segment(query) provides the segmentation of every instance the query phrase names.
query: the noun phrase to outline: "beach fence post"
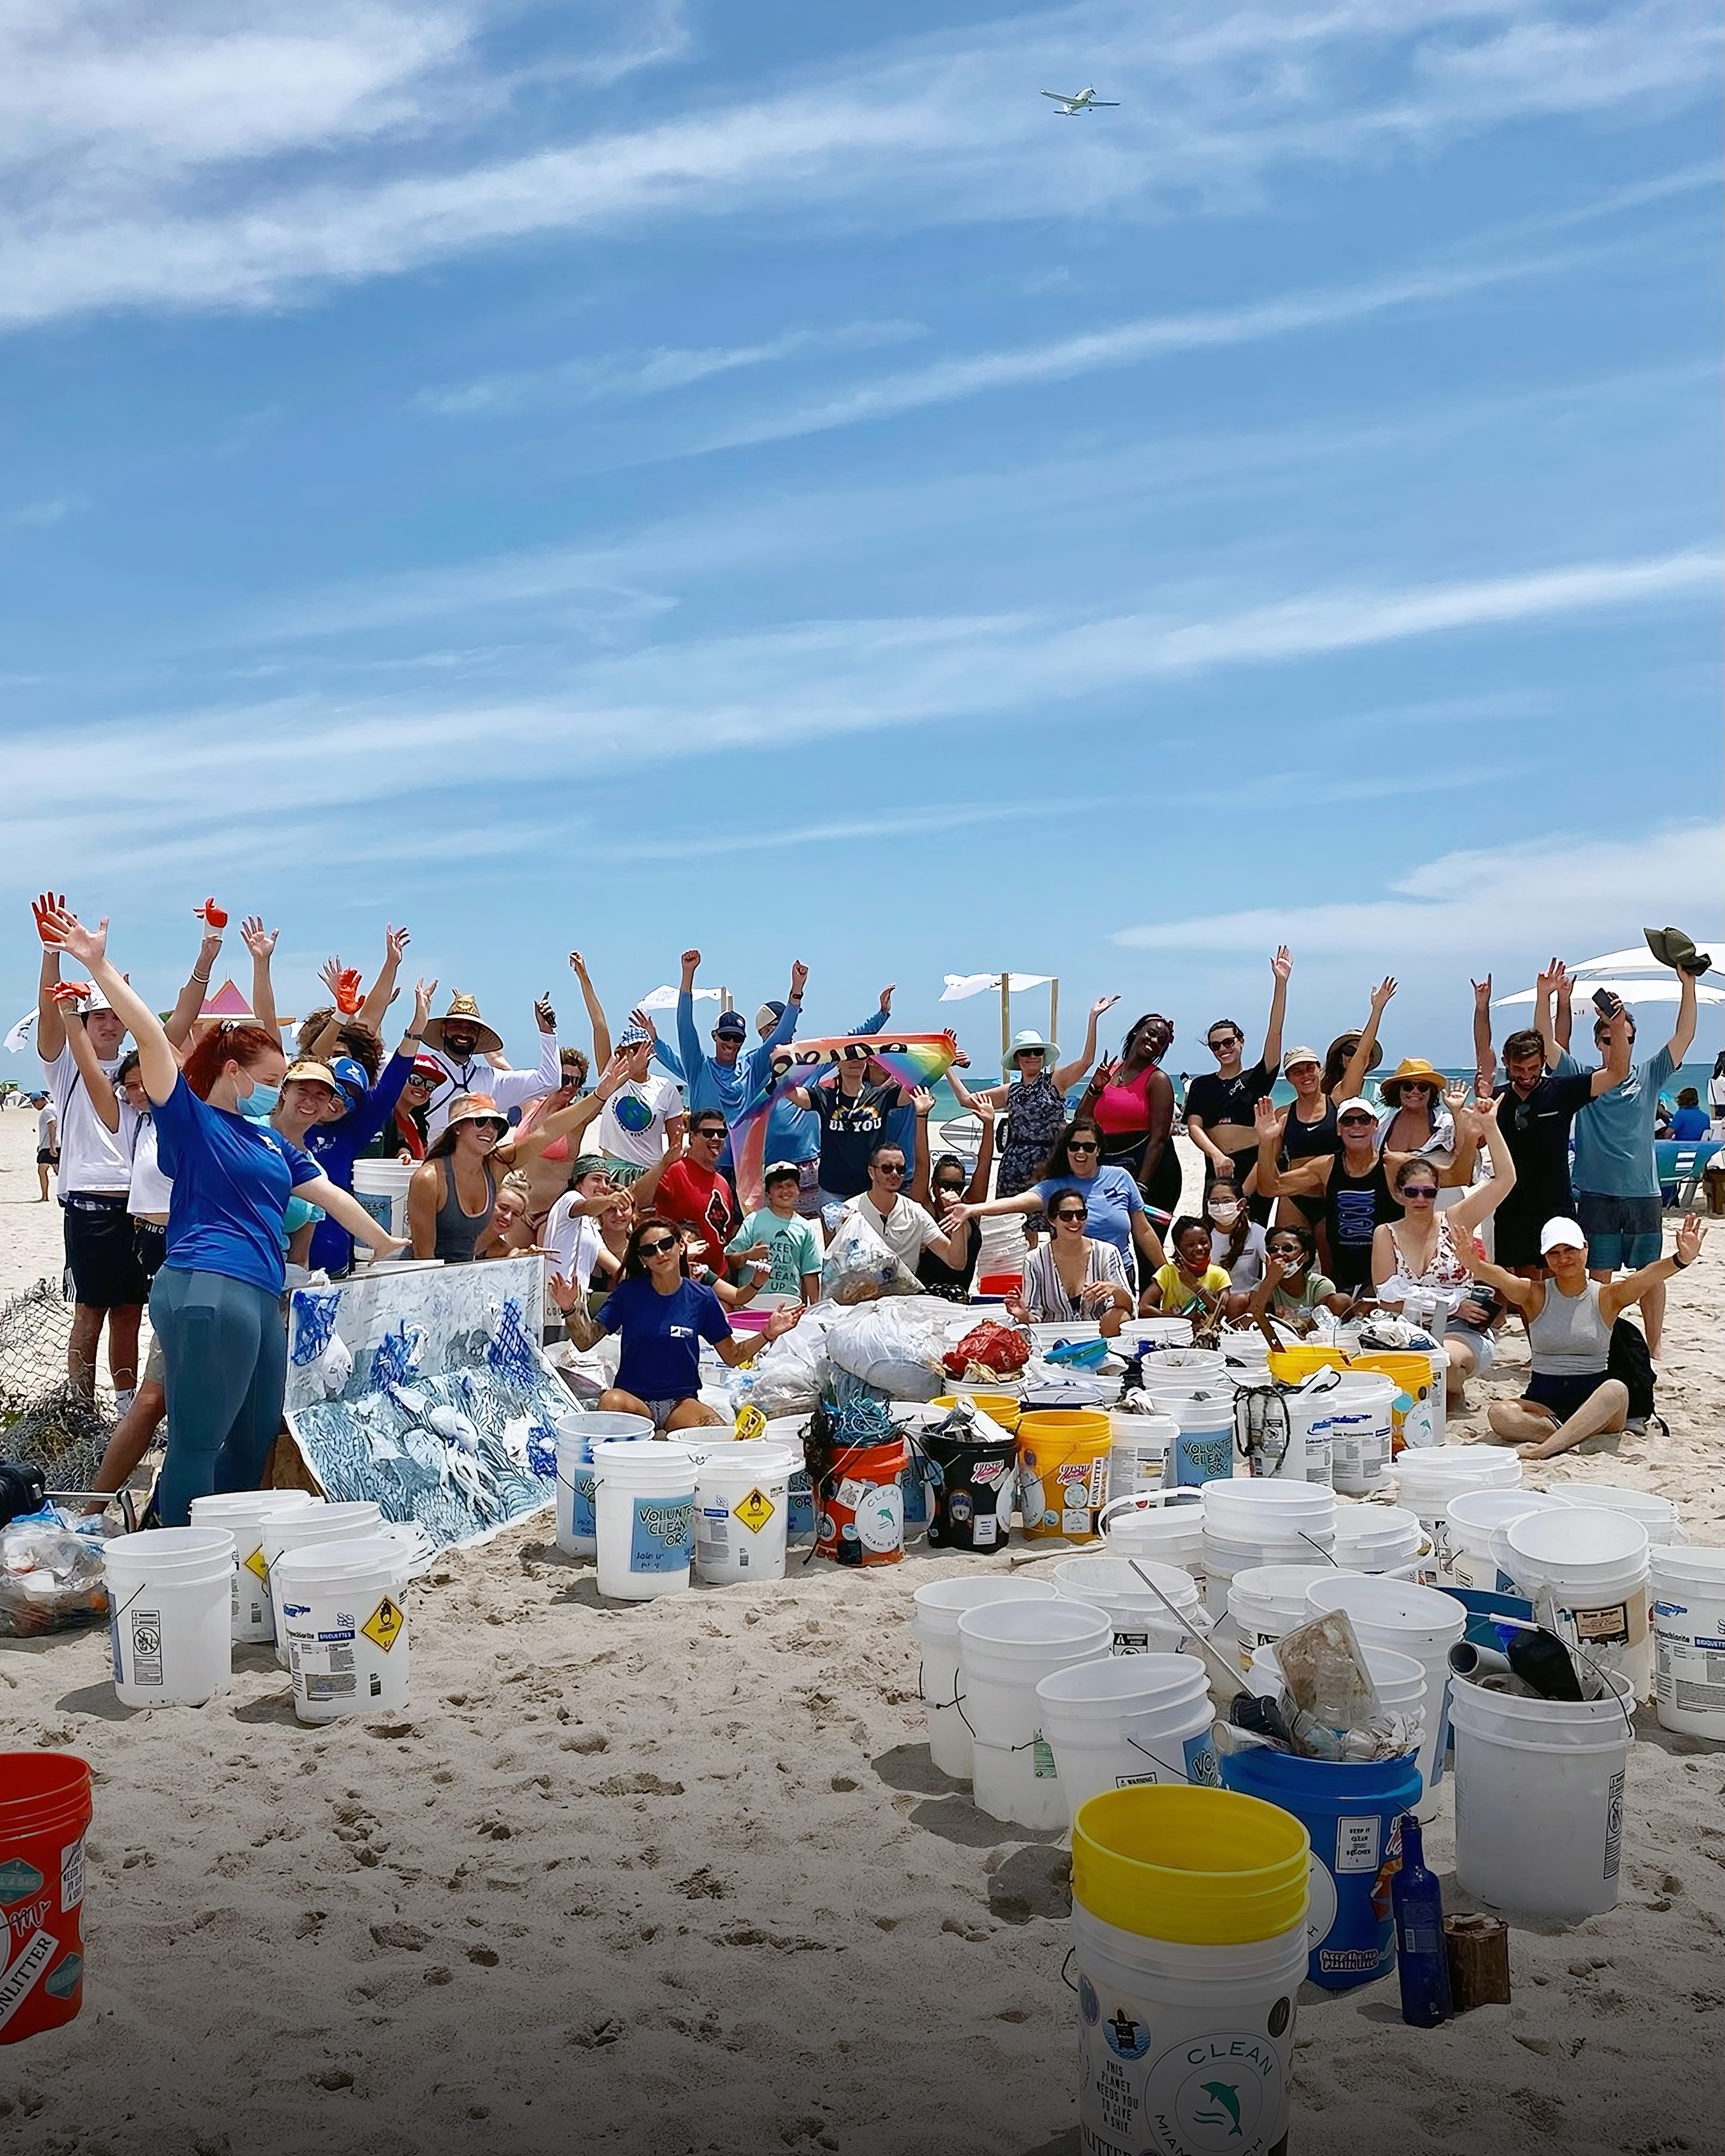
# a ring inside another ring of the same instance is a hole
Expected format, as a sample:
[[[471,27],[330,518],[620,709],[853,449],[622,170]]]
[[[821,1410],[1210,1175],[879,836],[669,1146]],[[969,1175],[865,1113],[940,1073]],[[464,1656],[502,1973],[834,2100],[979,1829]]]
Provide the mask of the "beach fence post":
[[[1052,977],[1049,984],[1049,1014],[1048,1038],[1051,1043],[1058,1043],[1059,981],[1058,977]],[[1056,1059],[1051,1055],[1048,1067],[1052,1069]]]
[[[1008,1060],[1011,1037],[1010,998],[1011,985],[1011,970],[1002,970],[1000,975],[1002,1056],[1002,1078],[1009,1078],[1011,1067]]]

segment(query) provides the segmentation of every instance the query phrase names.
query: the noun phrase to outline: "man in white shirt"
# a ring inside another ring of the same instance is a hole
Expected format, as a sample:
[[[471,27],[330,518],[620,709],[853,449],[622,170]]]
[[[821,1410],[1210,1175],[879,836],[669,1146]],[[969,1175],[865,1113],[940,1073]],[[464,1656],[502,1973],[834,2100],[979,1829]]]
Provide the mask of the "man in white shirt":
[[[680,1142],[687,1125],[680,1093],[672,1081],[653,1075],[650,1067],[656,1040],[650,1029],[633,1023],[624,1029],[618,1045],[631,1054],[628,1077],[607,1101],[598,1122],[597,1142],[614,1183],[620,1186],[633,1183],[660,1160],[672,1140]]]
[[[46,1093],[34,1096],[34,1104],[38,1110],[36,1157],[41,1204],[49,1202],[49,1171],[59,1167],[58,1129],[54,1106]]]
[[[907,1167],[903,1147],[885,1140],[875,1147],[868,1160],[869,1188],[844,1206],[843,1215],[857,1219],[873,1232],[913,1273],[923,1250],[929,1248],[949,1265],[958,1269],[968,1263],[968,1223],[961,1220],[951,1234],[945,1233],[924,1208],[904,1197],[901,1189]]]
[[[428,1022],[424,1033],[423,1054],[443,1066],[445,1082],[434,1087],[427,1110],[427,1146],[441,1137],[456,1101],[475,1091],[489,1095],[501,1108],[523,1106],[560,1086],[562,1076],[554,1020],[543,1006],[536,1009],[541,1045],[538,1066],[531,1071],[496,1067],[487,1058],[503,1048],[500,1034],[482,1020],[473,997],[457,992],[445,1016]]]
[[[55,1120],[59,1153],[59,1196],[64,1212],[64,1250],[75,1308],[68,1353],[68,1378],[74,1393],[93,1400],[97,1353],[105,1322],[107,1327],[109,1368],[114,1389],[124,1407],[136,1385],[138,1336],[147,1287],[137,1260],[127,1203],[131,1166],[127,1137],[106,1127],[91,1101],[67,1040],[68,1024],[83,1024],[100,1067],[111,1081],[117,1070],[126,1027],[97,992],[70,1004],[59,977],[59,952],[43,948],[36,1035]]]

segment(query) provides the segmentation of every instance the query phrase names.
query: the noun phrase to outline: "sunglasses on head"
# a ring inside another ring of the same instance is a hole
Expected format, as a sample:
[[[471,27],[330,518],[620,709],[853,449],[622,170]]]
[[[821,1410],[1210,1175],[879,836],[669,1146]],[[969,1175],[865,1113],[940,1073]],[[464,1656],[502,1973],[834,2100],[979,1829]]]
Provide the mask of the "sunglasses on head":
[[[669,1253],[677,1250],[677,1245],[674,1239],[661,1237],[648,1240],[644,1240],[636,1245],[641,1255],[651,1257]]]

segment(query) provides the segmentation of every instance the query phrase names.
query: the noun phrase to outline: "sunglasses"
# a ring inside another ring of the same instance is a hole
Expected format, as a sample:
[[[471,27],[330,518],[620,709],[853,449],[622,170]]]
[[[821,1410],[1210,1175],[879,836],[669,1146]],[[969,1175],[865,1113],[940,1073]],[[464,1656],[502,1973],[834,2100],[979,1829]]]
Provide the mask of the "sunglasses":
[[[471,1117],[462,1119],[470,1127],[481,1132],[489,1132],[499,1137],[507,1134],[509,1127],[505,1120],[486,1117]]]
[[[1400,1091],[1403,1096],[1409,1092],[1429,1093],[1434,1091],[1435,1088],[1429,1081],[1410,1080],[1402,1081]]]
[[[1300,1246],[1290,1244],[1273,1245],[1267,1246],[1268,1255],[1279,1259],[1296,1260],[1305,1255]]]
[[[1084,1209],[1063,1209],[1052,1213],[1051,1218],[1058,1222],[1073,1222],[1081,1224],[1087,1219],[1087,1213]]]
[[[414,1090],[429,1091],[431,1088],[433,1081],[425,1077],[411,1077],[406,1082],[404,1090]]]
[[[674,1239],[657,1238],[651,1240],[644,1240],[636,1245],[639,1255],[650,1258],[672,1252],[678,1247]]]
[[[1352,1125],[1362,1127],[1370,1125],[1375,1126],[1376,1118],[1368,1115],[1356,1112],[1341,1116],[1338,1120],[1339,1126]]]
[[[1403,1186],[1401,1194],[1405,1200],[1419,1200],[1434,1201],[1438,1194],[1436,1186]]]
[[[695,1142],[723,1143],[725,1137],[725,1128],[723,1125],[716,1126],[704,1126],[692,1132],[692,1137]]]
[[[878,1162],[874,1164],[876,1172],[884,1177],[902,1178],[906,1171],[904,1163],[893,1163]]]
[[[1027,1057],[1034,1057],[1039,1059],[1045,1057],[1047,1050],[1041,1047],[1025,1047],[1014,1051],[1014,1060],[1017,1060]]]
[[[1091,1154],[1099,1150],[1096,1142],[1073,1140],[1068,1142],[1067,1149],[1069,1155],[1076,1153]]]
[[[1242,1035],[1230,1034],[1224,1037],[1209,1039],[1206,1045],[1213,1052],[1219,1054],[1225,1052],[1242,1040]]]

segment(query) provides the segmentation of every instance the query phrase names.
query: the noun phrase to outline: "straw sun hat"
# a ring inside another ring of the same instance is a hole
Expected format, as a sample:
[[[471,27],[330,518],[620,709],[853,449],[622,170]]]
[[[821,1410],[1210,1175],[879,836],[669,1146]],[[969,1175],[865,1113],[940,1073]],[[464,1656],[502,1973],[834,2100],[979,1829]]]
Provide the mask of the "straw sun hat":
[[[481,1019],[476,998],[459,991],[453,995],[449,1010],[440,1019],[430,1019],[424,1029],[424,1040],[429,1045],[442,1050],[444,1027],[456,1021],[469,1023],[476,1035],[476,1053],[487,1054],[500,1050],[503,1045],[501,1035]]]

